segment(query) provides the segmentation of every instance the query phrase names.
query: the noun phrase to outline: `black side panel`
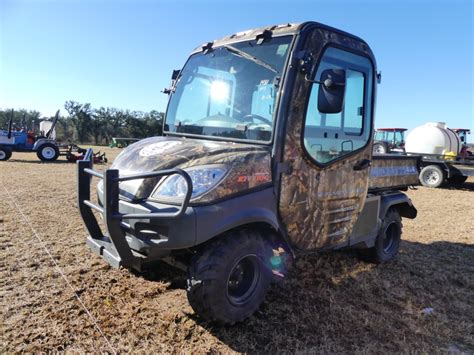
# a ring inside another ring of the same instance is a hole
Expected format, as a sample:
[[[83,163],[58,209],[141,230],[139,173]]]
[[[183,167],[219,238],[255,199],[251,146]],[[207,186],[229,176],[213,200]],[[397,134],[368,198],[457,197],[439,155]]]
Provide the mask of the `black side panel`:
[[[226,231],[246,224],[263,222],[272,226],[275,230],[279,230],[276,212],[276,202],[272,187],[260,191],[224,201],[218,204],[194,208],[196,216],[196,244],[200,244]]]

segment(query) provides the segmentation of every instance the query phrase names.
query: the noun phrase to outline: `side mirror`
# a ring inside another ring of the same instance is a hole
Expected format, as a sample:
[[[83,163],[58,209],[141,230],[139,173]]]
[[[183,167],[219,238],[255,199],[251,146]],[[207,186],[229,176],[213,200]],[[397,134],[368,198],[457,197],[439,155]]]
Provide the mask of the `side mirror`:
[[[341,69],[327,69],[322,72],[319,82],[318,103],[318,111],[327,114],[338,113],[342,111],[346,82],[345,70]]]
[[[180,70],[173,70],[171,78],[172,81],[175,81],[178,77],[180,73]]]

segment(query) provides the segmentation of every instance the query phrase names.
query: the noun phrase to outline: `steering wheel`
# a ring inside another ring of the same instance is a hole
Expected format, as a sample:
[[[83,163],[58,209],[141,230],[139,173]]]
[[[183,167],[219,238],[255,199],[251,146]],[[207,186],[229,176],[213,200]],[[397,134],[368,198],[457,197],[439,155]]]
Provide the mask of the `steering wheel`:
[[[273,124],[272,121],[266,118],[256,114],[248,114],[243,117],[242,118],[243,121],[246,122],[256,119],[270,126],[270,128]]]

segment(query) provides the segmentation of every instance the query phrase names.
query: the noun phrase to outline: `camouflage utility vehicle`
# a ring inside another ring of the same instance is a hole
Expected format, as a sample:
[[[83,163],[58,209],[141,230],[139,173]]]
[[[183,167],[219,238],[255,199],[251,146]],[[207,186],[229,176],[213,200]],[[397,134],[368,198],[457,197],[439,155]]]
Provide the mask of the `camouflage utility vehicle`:
[[[290,24],[246,31],[204,44],[193,51],[182,69],[173,73],[164,128],[164,136],[144,139],[129,146],[118,155],[111,168],[102,173],[94,171],[89,160],[78,162],[78,192],[80,212],[90,235],[87,240],[89,247],[113,266],[141,270],[147,267],[160,267],[153,261],[162,260],[187,269],[187,292],[190,305],[204,319],[222,324],[232,324],[243,320],[253,314],[261,304],[272,280],[285,276],[290,259],[305,253],[333,249],[362,248],[366,257],[376,262],[386,262],[398,253],[402,230],[401,217],[415,218],[417,212],[408,197],[399,191],[419,182],[417,157],[391,156],[372,157],[375,93],[378,80],[375,59],[368,45],[356,36],[313,22],[301,24]],[[91,202],[90,177],[99,177],[98,202]],[[106,231],[102,231],[95,216],[96,212],[103,217]]]

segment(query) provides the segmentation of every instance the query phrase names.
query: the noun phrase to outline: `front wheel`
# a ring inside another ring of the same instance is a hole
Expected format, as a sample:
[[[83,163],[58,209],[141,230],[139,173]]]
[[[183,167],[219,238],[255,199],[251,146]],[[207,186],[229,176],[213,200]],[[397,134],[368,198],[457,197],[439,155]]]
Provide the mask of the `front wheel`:
[[[4,147],[0,147],[0,161],[7,161],[12,155],[12,150],[10,148]]]
[[[258,232],[242,230],[225,235],[210,243],[193,258],[188,268],[187,291],[188,300],[195,312],[206,320],[225,325],[230,325],[242,321],[252,315],[260,306],[263,301],[272,280],[272,276],[270,264],[271,252]]]
[[[54,144],[50,143],[45,143],[39,147],[37,153],[37,157],[41,160],[46,162],[49,161],[54,161],[58,159],[59,155],[59,151],[58,147]]]
[[[430,165],[423,168],[420,173],[419,178],[420,181],[423,186],[428,187],[436,188],[440,186],[444,181],[445,179],[445,175],[442,169],[436,165]]]

